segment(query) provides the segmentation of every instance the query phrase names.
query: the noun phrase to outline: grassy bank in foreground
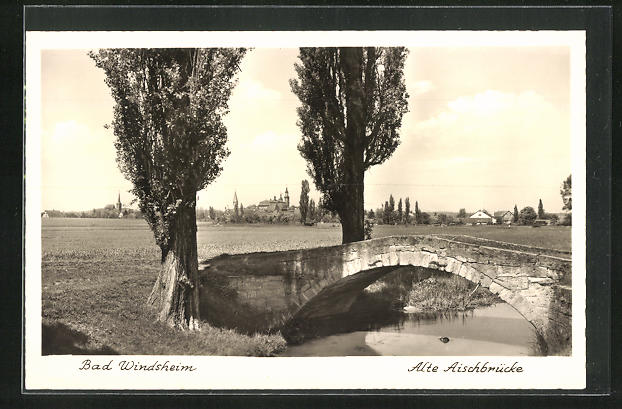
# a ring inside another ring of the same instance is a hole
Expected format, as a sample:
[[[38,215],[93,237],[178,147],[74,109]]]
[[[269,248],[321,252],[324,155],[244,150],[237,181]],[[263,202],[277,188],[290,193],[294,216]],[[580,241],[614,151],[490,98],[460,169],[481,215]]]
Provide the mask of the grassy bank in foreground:
[[[281,335],[243,335],[231,330],[215,328],[204,322],[201,332],[181,332],[154,321],[154,311],[145,304],[160,264],[156,261],[130,257],[137,252],[109,251],[102,254],[105,258],[86,261],[76,257],[56,256],[54,261],[44,261],[42,266],[43,274],[43,353],[53,354],[66,353],[78,354],[83,353],[132,354],[273,356],[285,348],[285,343]]]

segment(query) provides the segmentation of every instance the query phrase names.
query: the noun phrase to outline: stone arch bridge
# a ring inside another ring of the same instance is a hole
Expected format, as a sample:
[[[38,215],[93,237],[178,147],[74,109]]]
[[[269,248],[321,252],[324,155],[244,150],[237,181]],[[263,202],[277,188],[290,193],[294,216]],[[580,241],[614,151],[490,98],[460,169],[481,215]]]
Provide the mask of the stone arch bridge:
[[[223,255],[200,263],[202,316],[215,324],[251,331],[279,328],[293,319],[299,320],[330,315],[347,311],[358,295],[365,287],[397,268],[413,266],[453,273],[488,289],[514,308],[533,325],[544,349],[550,351],[570,346],[571,332],[571,253],[567,252],[512,244],[465,236],[422,236],[412,235],[386,237],[334,246],[298,250],[230,255]]]

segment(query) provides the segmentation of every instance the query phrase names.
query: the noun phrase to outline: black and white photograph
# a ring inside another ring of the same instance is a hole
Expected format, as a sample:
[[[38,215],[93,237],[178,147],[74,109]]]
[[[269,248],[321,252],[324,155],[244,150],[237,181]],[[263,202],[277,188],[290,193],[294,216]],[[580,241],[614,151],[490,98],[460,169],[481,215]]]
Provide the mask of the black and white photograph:
[[[234,389],[481,388],[582,388],[585,381],[585,31],[459,31],[345,32],[174,32],[28,32],[26,37],[27,169],[26,328],[26,387],[34,389]]]

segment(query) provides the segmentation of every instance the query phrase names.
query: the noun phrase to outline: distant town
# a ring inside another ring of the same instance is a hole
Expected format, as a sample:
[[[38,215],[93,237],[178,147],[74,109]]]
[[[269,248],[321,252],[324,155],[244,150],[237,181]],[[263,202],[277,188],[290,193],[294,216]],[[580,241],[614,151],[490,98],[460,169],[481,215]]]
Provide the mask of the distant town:
[[[397,203],[391,194],[386,202],[375,209],[369,209],[365,214],[366,223],[381,225],[531,225],[539,226],[548,225],[571,225],[571,213],[546,213],[541,199],[536,207],[526,206],[519,210],[516,204],[513,209],[502,209],[491,212],[486,209],[467,210],[463,207],[456,212],[422,211],[417,201],[412,205],[409,197],[398,199]],[[246,206],[238,200],[237,192],[234,192],[231,207],[226,206],[224,210],[211,207],[205,208],[197,208],[197,221],[219,224],[251,224],[255,223],[274,224],[300,224],[312,225],[319,223],[339,223],[339,215],[324,208],[321,198],[316,202],[306,196],[300,199],[297,206],[291,203],[288,188],[285,186],[285,191],[257,203]],[[54,217],[77,218],[100,218],[139,219],[143,217],[140,211],[122,203],[119,191],[116,203],[87,211],[71,211],[45,210],[42,214],[42,218]]]

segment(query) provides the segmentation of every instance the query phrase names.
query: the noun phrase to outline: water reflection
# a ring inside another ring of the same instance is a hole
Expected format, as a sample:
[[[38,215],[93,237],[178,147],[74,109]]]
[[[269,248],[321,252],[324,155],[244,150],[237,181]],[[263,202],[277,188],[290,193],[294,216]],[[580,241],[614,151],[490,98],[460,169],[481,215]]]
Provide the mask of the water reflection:
[[[500,303],[495,305],[462,312],[456,311],[437,313],[406,313],[398,311],[383,312],[376,310],[356,311],[307,323],[304,327],[306,341],[299,345],[291,345],[282,356],[336,356],[361,355],[538,355],[538,350],[534,328],[522,316],[506,303]],[[445,343],[439,339],[446,336],[450,340]]]

